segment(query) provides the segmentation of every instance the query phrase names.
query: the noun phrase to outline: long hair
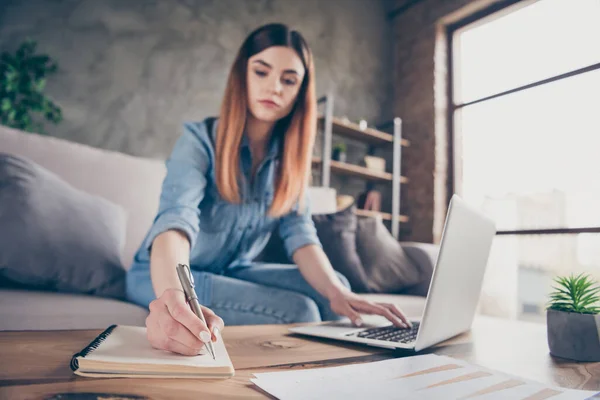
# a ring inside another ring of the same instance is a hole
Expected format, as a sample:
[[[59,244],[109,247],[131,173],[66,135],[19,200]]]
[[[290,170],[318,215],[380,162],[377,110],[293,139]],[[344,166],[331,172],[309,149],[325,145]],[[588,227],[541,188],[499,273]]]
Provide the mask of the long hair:
[[[301,60],[306,71],[294,105],[289,115],[277,121],[273,134],[282,133],[281,158],[276,174],[275,190],[273,200],[268,212],[269,216],[278,217],[290,211],[297,201],[303,206],[303,200],[311,175],[311,159],[316,132],[316,101],[313,60],[311,51],[301,34],[282,24],[268,24],[257,29],[250,34],[243,43],[230,70],[219,117],[216,142],[216,184],[221,197],[232,203],[240,203],[239,180],[241,176],[239,165],[240,147],[248,113],[246,80],[247,66],[249,58],[272,46],[284,46],[293,49]]]

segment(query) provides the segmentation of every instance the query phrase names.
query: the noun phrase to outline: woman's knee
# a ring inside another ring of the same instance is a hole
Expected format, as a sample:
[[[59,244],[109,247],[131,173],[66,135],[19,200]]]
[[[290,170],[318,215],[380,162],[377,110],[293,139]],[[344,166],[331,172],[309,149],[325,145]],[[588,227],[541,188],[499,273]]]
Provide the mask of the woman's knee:
[[[312,322],[317,322],[321,321],[319,310],[315,302],[308,297],[294,293],[288,293],[285,301],[280,301],[276,304],[271,304],[267,301],[263,303],[254,304],[252,303],[242,303],[238,301],[233,301],[217,302],[210,305],[211,309],[224,320],[226,326],[238,325],[277,324],[282,324]]]
[[[281,305],[285,308],[284,313],[288,323],[315,322],[321,322],[321,315],[317,303],[311,298],[302,294],[296,293],[290,293],[286,302]]]

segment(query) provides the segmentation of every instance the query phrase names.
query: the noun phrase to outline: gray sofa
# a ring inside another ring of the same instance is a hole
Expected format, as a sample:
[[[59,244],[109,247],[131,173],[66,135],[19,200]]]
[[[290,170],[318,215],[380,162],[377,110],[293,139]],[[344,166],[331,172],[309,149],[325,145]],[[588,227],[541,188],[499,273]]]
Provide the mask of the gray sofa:
[[[123,207],[127,213],[126,241],[121,257],[122,264],[126,269],[130,265],[135,251],[149,228],[157,208],[162,181],[166,171],[163,161],[141,158],[95,148],[51,137],[27,133],[0,126],[0,151],[18,156],[27,157],[60,176],[74,187],[105,198]],[[113,324],[144,325],[148,310],[127,302],[93,296],[17,289],[0,289],[0,330],[51,330],[74,329],[101,329]],[[432,271],[437,255],[437,247],[431,244],[413,243],[402,243],[407,255],[423,270]],[[369,294],[372,299],[396,303],[410,316],[420,316],[424,305],[424,296]],[[310,191],[314,213],[327,213],[335,211],[336,205],[334,189],[312,187]]]

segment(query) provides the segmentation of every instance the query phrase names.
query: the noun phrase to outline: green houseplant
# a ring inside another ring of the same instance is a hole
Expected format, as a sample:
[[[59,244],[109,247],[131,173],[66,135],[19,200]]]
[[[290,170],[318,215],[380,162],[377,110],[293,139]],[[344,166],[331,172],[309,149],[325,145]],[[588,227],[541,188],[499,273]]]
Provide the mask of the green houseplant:
[[[48,55],[36,54],[37,43],[29,39],[20,45],[14,54],[4,51],[0,56],[0,123],[10,127],[30,132],[45,133],[42,121],[47,120],[56,124],[62,120],[62,110],[44,94],[47,77],[57,71],[57,65]]]
[[[342,142],[341,142],[334,145],[333,150],[332,159],[337,161],[344,162],[346,161],[346,144]]]
[[[550,352],[554,356],[581,361],[600,361],[600,340],[599,336],[600,320],[599,294],[600,290],[595,280],[585,274],[554,278],[555,285],[551,294],[547,309],[547,333]]]

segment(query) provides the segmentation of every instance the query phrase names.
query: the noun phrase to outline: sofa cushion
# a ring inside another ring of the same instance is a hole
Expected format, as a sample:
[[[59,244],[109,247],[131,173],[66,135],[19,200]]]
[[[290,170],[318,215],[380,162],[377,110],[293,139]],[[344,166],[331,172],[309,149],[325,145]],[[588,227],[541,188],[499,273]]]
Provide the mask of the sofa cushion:
[[[405,253],[399,242],[393,237],[384,225],[380,218],[364,217],[359,217],[357,222],[356,239],[356,249],[367,278],[367,287],[369,292],[378,293],[397,293],[420,282],[421,278],[419,269]]]
[[[323,249],[334,269],[343,274],[349,281],[353,291],[359,293],[377,293],[408,294],[426,296],[434,263],[426,259],[431,267],[424,271],[393,237],[378,218],[356,216],[355,204],[351,202],[345,209],[332,213],[312,216]],[[274,234],[255,261],[284,264],[294,262],[287,257],[280,238]],[[422,251],[415,251],[419,257]],[[423,261],[421,256],[415,261]]]
[[[348,207],[332,214],[313,215],[312,218],[316,228],[319,239],[322,245],[323,249],[334,269],[343,274],[348,280],[353,291],[358,292],[366,292],[368,289],[367,285],[368,279],[356,249],[357,218],[354,203]]]
[[[53,137],[20,131],[0,125],[0,151],[30,159],[59,176],[73,187],[94,195],[100,196],[124,208],[127,213],[127,225],[125,246],[121,255],[121,262],[126,268],[130,267],[135,253],[150,227],[158,209],[162,181],[167,171],[163,160],[143,158],[97,148]]]
[[[148,314],[146,309],[133,304],[117,300],[85,295],[69,294],[24,290],[16,290],[0,289],[0,331],[13,330],[59,330],[82,329],[104,329],[113,324],[119,324],[139,326],[145,326],[145,320]]]
[[[411,242],[400,242],[401,245],[406,254],[419,269],[421,278],[419,283],[413,286],[409,287],[402,291],[402,294],[406,294],[420,296],[427,296],[440,249],[439,245],[429,243]]]
[[[125,298],[124,278],[126,272],[121,265],[120,256],[124,240],[126,216],[122,208],[106,200],[76,189],[51,172],[25,158],[0,153],[0,281],[5,286],[13,283],[25,287],[73,293],[95,294],[100,296]]]
[[[334,269],[343,274],[348,280],[354,292],[365,292],[367,288],[367,279],[356,250],[356,221],[355,206],[352,204],[343,210],[327,214],[312,215],[313,222],[323,249]],[[257,261],[280,264],[294,263],[287,255],[281,238],[276,234],[272,234],[270,239],[265,248],[256,259]]]

